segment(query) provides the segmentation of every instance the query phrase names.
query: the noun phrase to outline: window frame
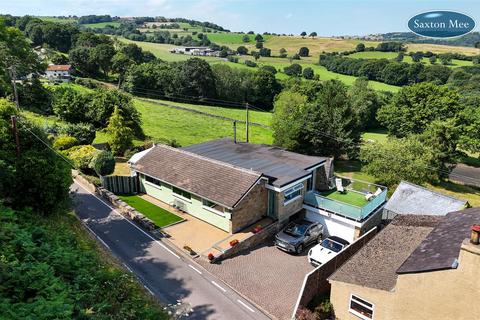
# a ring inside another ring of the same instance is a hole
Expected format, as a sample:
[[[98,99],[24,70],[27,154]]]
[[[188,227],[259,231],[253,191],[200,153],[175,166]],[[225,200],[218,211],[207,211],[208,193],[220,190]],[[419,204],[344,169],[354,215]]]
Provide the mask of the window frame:
[[[191,199],[192,197],[191,193],[180,188],[173,186],[172,187],[172,192],[173,196],[174,196],[181,199],[191,203]],[[178,190],[183,193],[178,193],[174,190]],[[188,194],[188,197],[187,197],[183,194]]]
[[[303,183],[299,183],[287,189],[283,192],[284,196],[284,206],[296,200],[302,196],[302,191],[305,187]],[[295,194],[294,196],[290,198],[291,194],[292,195]],[[288,199],[286,198],[289,197]]]
[[[221,205],[204,198],[202,198],[202,208],[206,210],[216,214],[220,216],[225,217],[225,207],[224,207]],[[213,204],[213,206],[219,206],[223,208],[224,210],[222,211],[218,210],[207,204],[204,202],[207,202],[211,204]]]
[[[158,188],[161,188],[162,186],[162,185],[161,181],[148,175],[144,175],[144,180],[146,183]],[[147,179],[151,179],[156,181],[159,183],[152,182],[154,181],[150,181]]]
[[[374,319],[375,309],[375,305],[372,303],[356,295],[352,294],[350,294],[349,305],[348,310],[349,312],[363,320],[370,320]],[[351,308],[352,301],[367,309],[371,309],[371,317],[369,317]],[[366,305],[365,303],[371,304],[369,305],[371,306]]]

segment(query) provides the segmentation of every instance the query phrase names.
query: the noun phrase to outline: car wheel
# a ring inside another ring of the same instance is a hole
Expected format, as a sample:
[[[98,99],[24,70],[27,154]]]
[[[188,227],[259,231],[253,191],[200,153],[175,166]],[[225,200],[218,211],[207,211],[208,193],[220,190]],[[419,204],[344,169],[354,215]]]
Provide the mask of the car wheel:
[[[317,239],[317,243],[321,243],[322,241],[323,236],[324,235],[320,234]]]
[[[303,249],[303,244],[300,244],[296,249],[296,253],[298,254],[302,253]]]

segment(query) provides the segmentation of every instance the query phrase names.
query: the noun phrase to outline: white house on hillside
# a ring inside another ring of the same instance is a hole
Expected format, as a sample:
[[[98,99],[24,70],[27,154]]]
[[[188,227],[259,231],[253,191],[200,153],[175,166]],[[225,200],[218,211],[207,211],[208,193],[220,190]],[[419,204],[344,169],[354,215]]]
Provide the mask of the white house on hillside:
[[[71,79],[71,75],[73,71],[73,69],[71,65],[49,65],[45,73],[45,77],[49,80],[52,81],[69,82]]]

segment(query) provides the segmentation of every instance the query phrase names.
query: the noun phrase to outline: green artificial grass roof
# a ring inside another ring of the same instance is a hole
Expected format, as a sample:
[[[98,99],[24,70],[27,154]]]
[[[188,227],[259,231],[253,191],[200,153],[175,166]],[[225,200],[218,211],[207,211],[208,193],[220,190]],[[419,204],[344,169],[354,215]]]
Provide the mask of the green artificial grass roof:
[[[343,194],[339,192],[336,190],[330,190],[332,191],[328,191],[320,193],[322,196],[333,200],[352,205],[356,206],[361,208],[362,207],[368,203],[369,202],[365,199],[365,195],[356,192],[350,191],[347,190],[347,192]]]

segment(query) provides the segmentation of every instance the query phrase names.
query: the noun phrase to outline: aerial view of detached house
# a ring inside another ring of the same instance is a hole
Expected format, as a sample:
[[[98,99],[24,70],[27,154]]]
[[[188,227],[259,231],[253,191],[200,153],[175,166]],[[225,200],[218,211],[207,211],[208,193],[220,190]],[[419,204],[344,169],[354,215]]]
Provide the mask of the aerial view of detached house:
[[[45,79],[46,77],[49,81],[56,82],[70,82],[73,70],[73,69],[71,65],[55,65],[51,64],[53,65],[48,65],[46,70],[45,73]]]
[[[272,146],[237,142],[224,138],[178,149],[163,145],[158,145],[134,155],[129,162],[133,173],[139,177],[141,191],[229,233],[235,233],[266,217],[270,218],[281,225],[300,216],[323,225],[323,236],[338,236],[348,241],[352,241],[381,221],[381,210],[386,201],[386,187],[339,178],[333,175],[333,164],[330,158],[303,155]]]

